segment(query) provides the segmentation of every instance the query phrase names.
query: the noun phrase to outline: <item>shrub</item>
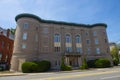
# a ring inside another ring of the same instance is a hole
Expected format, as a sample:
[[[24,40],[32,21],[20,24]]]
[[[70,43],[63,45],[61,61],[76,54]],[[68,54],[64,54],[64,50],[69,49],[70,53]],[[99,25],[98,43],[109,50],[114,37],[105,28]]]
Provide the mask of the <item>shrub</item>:
[[[38,67],[38,65],[32,62],[26,62],[22,64],[22,71],[23,73],[27,73],[36,72],[38,70],[36,70]]]
[[[38,72],[42,72],[46,71],[50,69],[50,65],[51,66],[49,61],[42,61],[38,62],[26,62],[22,64],[22,71],[25,73]]]
[[[65,67],[65,71],[71,71],[72,69],[72,67],[68,65],[66,66]]]
[[[97,59],[95,62],[95,67],[98,68],[104,68],[112,66],[111,65],[110,61],[109,60],[104,58],[99,58],[101,59]]]
[[[95,61],[97,60],[89,60],[87,63],[89,68],[95,68]]]
[[[72,67],[67,65],[65,65],[64,60],[64,58],[62,58],[61,69],[63,71],[68,71],[72,70]]]
[[[42,61],[38,62],[33,62],[36,63],[38,66],[37,71],[39,72],[43,72],[49,70],[51,65],[49,61]]]
[[[64,65],[66,66],[61,66],[61,70],[64,71],[71,71],[72,69],[72,67],[68,65]]]
[[[0,65],[0,71],[3,71],[3,69]]]
[[[119,59],[115,58],[113,59],[113,63],[116,67],[119,63]]]
[[[65,67],[64,58],[62,56],[62,60],[61,63],[62,61],[61,66],[61,70],[64,71],[65,71]]]
[[[84,57],[84,61],[82,65],[81,67],[80,65],[80,69],[88,69],[88,66],[85,58]]]

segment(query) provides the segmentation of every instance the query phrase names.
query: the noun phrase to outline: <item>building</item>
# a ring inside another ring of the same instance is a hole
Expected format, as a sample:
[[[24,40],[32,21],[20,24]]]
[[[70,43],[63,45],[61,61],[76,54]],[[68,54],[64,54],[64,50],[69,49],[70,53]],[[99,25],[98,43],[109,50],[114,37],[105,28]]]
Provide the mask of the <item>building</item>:
[[[7,36],[7,29],[4,29],[0,27],[0,32],[3,32],[3,35],[6,36]],[[9,37],[10,39],[14,40],[14,34],[10,33],[12,32],[10,30]]]
[[[117,47],[116,43],[112,42],[110,44],[109,42],[110,52],[113,48]]]
[[[29,14],[18,14],[15,19],[17,24],[15,41],[14,44],[14,48],[12,60],[11,65],[12,63],[11,70],[21,71],[21,66],[23,62],[28,61],[35,61],[46,60],[50,61],[52,65],[51,66],[52,69],[59,69],[61,64],[61,58],[64,57],[65,59],[65,64],[67,65],[71,65],[73,68],[81,66],[84,59],[85,57],[87,60],[91,60],[101,58],[107,58],[111,61],[112,60],[110,54],[109,45],[106,31],[107,25],[102,23],[95,24],[91,25],[81,24],[71,23],[54,21],[44,20],[35,15]]]
[[[1,31],[0,34],[0,67],[2,67],[4,69],[9,69],[10,68],[10,64],[13,51],[13,43],[14,41],[13,40],[9,38],[10,34],[10,30],[8,28],[6,35],[4,35],[6,34]]]

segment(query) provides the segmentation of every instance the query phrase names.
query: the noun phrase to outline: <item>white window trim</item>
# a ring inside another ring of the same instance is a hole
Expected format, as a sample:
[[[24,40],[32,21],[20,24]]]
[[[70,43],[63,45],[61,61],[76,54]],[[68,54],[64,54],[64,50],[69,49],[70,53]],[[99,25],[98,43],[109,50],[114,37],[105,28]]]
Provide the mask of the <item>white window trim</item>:
[[[28,29],[29,24],[26,22],[23,24],[23,28],[25,29]]]
[[[23,33],[22,39],[25,40],[27,40],[27,32]]]
[[[99,42],[98,38],[95,38],[94,40],[96,45],[100,43]]]
[[[99,54],[100,54],[100,48],[96,48],[96,53]]]
[[[93,36],[97,36],[97,31],[94,31],[93,34]]]

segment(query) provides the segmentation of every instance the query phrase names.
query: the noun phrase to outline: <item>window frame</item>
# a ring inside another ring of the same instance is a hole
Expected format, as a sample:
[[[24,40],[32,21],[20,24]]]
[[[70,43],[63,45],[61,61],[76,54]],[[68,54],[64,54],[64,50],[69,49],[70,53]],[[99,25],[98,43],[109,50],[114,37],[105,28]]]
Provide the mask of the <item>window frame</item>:
[[[61,40],[60,41],[61,37],[60,39],[60,34],[54,34],[54,43],[59,43]]]
[[[100,54],[100,48],[96,48],[96,53],[99,54]]]
[[[99,43],[99,42],[98,38],[96,38],[95,37],[94,42],[97,46]]]
[[[75,39],[76,44],[79,43],[81,43],[81,39],[79,35],[77,35],[76,34]]]
[[[28,36],[27,32],[24,32],[22,38],[22,40],[27,40],[27,36]]]
[[[93,36],[97,36],[97,31],[93,31]]]
[[[90,39],[87,39],[86,42],[87,45],[91,44],[90,43]]]
[[[71,43],[72,42],[71,37],[71,35],[70,34],[66,34],[65,39],[66,43]]]
[[[24,30],[28,29],[29,25],[26,21],[24,24],[23,22],[23,29],[26,29]]]

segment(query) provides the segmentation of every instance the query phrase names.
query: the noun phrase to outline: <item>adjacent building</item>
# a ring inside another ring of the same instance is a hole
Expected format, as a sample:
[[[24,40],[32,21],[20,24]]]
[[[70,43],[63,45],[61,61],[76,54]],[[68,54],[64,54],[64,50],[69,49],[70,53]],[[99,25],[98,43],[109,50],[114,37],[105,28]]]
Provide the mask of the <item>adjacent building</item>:
[[[81,66],[84,59],[85,57],[87,60],[92,60],[100,58],[108,58],[111,62],[112,64],[110,53],[108,40],[106,31],[107,25],[103,23],[94,24],[90,25],[82,24],[71,23],[54,21],[46,20],[44,20],[35,15],[29,14],[18,14],[15,19],[17,24],[16,32],[15,37],[14,48],[12,60],[11,65],[11,70],[20,71],[21,71],[21,66],[23,62],[28,61],[36,61],[47,60],[51,62],[51,69],[60,69],[61,62],[61,58],[64,57],[64,61],[66,65],[69,65],[73,67],[74,68]]]
[[[9,38],[10,34],[10,32],[9,28],[5,34],[4,29],[3,31],[1,27],[0,29],[0,67],[2,67],[4,69],[9,69],[10,68],[10,64],[13,51],[13,43],[14,41],[13,40]]]
[[[116,43],[112,42],[110,44],[109,42],[110,52],[114,47],[115,49],[117,47]]]

